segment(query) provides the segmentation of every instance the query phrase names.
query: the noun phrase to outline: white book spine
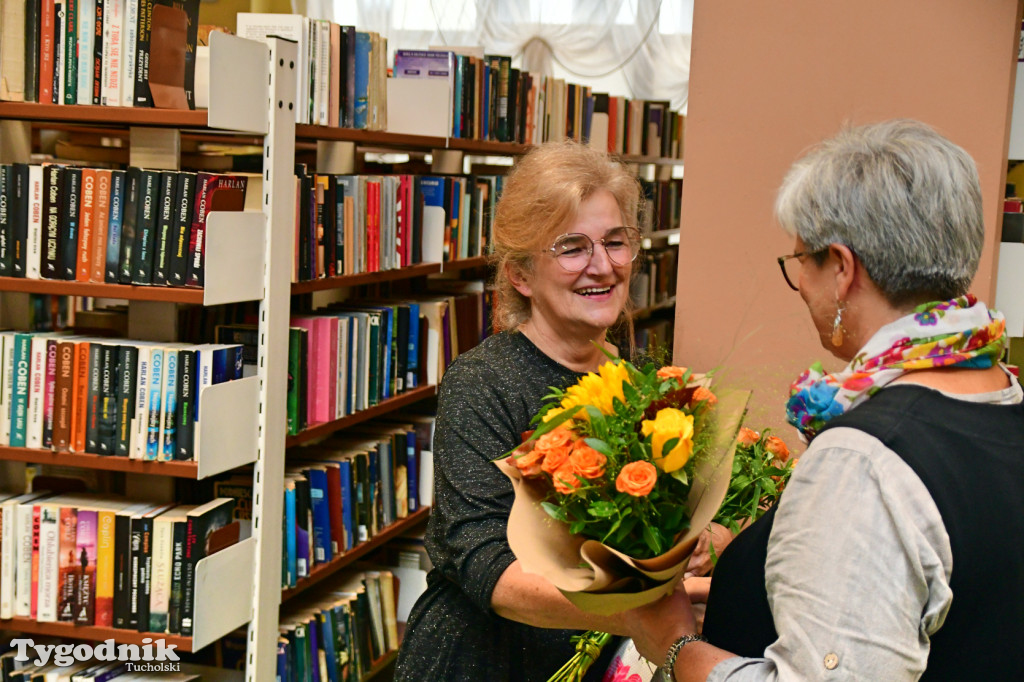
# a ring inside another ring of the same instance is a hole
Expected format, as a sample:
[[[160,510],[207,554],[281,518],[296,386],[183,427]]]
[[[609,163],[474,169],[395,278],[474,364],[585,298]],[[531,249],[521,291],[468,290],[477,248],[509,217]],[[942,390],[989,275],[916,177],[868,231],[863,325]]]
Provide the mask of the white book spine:
[[[13,389],[14,368],[13,364],[14,360],[13,348],[14,344],[14,334],[9,332],[0,334],[0,445],[10,445],[11,414],[11,397]]]
[[[134,74],[136,69],[137,47],[137,25],[139,9],[139,0],[127,0],[123,23],[124,42],[122,48],[122,66],[120,74],[120,94],[121,106],[134,106]]]
[[[77,75],[77,105],[92,105],[94,67],[93,69],[95,24],[96,14],[96,0],[79,0],[78,10],[77,41],[78,68]]]
[[[53,622],[57,621],[59,570],[59,507],[54,505],[41,505],[40,513],[37,612],[36,621],[41,622]]]
[[[124,0],[105,0],[103,22],[103,55],[101,89],[101,104],[108,106],[121,106],[121,76],[123,37],[123,14],[125,6]]]
[[[0,619],[8,619],[14,616],[14,603],[15,569],[18,547],[15,541],[15,519],[16,505],[12,503],[5,503],[0,508],[0,522],[3,526],[0,530],[0,547],[2,551],[0,555]]]
[[[320,38],[318,83],[319,111],[319,121],[321,125],[329,125],[330,119],[330,85],[332,77],[330,66],[331,59],[330,22],[326,20],[319,20],[319,27]]]
[[[42,224],[43,167],[39,165],[30,165],[29,170],[29,217],[26,244],[26,278],[33,279],[40,279],[40,265],[42,238]]]
[[[147,403],[150,372],[149,365],[150,357],[150,347],[139,345],[136,378],[135,410],[131,428],[132,434],[132,441],[130,450],[132,459],[144,459],[146,434],[145,428],[148,424],[148,416]]]
[[[33,525],[33,503],[29,502],[15,506],[14,527],[16,549],[14,571],[15,575],[14,594],[14,616],[19,617],[30,617],[31,613],[32,585],[32,563],[33,541],[36,530]]]
[[[30,356],[30,373],[26,436],[26,448],[42,448],[46,373],[47,337],[40,335],[36,335],[31,339]]]
[[[150,618],[149,629],[154,632],[166,632],[169,607],[173,535],[173,522],[158,517],[154,520],[152,544],[152,557],[150,595]]]
[[[200,425],[202,392],[205,387],[212,385],[213,349],[204,346],[196,352],[197,383],[194,401],[196,406],[195,419],[193,427],[193,445],[194,459],[198,460],[200,453],[200,438],[201,430]]]

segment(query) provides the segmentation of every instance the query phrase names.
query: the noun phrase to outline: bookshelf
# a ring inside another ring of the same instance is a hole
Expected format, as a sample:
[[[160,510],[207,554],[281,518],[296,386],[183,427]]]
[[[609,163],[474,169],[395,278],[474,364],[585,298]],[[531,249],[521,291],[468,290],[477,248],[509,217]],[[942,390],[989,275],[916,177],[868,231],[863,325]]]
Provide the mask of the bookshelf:
[[[374,418],[382,416],[419,401],[436,395],[436,386],[428,385],[415,388],[388,399],[382,401],[378,404],[339,419],[310,426],[297,434],[288,436],[285,443],[287,447],[293,447],[314,441],[336,432]]]

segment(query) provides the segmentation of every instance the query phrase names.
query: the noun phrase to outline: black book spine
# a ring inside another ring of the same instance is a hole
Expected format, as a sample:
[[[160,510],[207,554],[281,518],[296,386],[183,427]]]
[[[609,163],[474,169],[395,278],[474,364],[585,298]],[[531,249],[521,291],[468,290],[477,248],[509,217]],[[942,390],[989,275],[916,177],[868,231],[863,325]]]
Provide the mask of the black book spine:
[[[149,65],[152,16],[154,0],[139,0],[138,5],[137,37],[136,48],[137,53],[135,74],[129,74],[126,76],[134,81],[134,107],[152,107],[152,101],[149,83]]]
[[[43,208],[43,219],[45,242],[42,256],[40,273],[42,278],[49,279],[59,279],[63,277],[60,267],[62,260],[60,252],[60,218],[62,206],[62,191],[64,168],[58,165],[49,165],[44,167]]]
[[[89,349],[88,383],[87,390],[86,453],[101,454],[99,446],[99,427],[103,344],[91,343]]]
[[[188,461],[194,458],[193,450],[195,418],[195,393],[197,389],[196,362],[196,352],[192,350],[180,350],[179,355],[178,398],[176,407],[177,441],[176,439],[175,459]]]
[[[334,186],[335,220],[333,225],[335,242],[335,271],[338,276],[345,274],[344,269],[344,237],[345,215],[345,185],[337,181],[336,176],[331,178]]]
[[[161,174],[159,201],[157,212],[157,224],[155,236],[155,256],[152,271],[152,283],[156,285],[169,285],[169,260],[173,247],[172,227],[176,224],[175,205],[175,197],[178,183],[176,172],[166,172]]]
[[[114,454],[126,457],[130,456],[131,446],[131,423],[134,416],[135,402],[136,377],[139,347],[131,345],[123,345],[119,347],[118,358],[117,398],[118,404],[117,417],[118,421]]]
[[[310,240],[312,227],[310,219],[311,209],[310,205],[311,197],[312,177],[307,173],[303,173],[300,177],[299,236],[299,280],[304,281],[312,279],[312,266],[310,256]]]
[[[121,247],[121,239],[127,194],[127,180],[126,171],[116,170],[111,173],[109,212],[107,231],[107,242],[105,256],[104,282],[115,284],[119,282],[119,263]]]
[[[126,197],[125,201],[121,232],[121,245],[118,268],[118,282],[122,284],[131,284],[132,279],[136,229],[138,218],[138,210],[142,179],[142,169],[135,167],[129,167],[127,171]]]
[[[140,632],[149,631],[150,615],[150,604],[152,569],[152,538],[154,521],[152,517],[142,518],[142,534],[140,540],[139,578],[138,585],[137,616],[138,620],[137,627]]]
[[[186,34],[184,88],[189,109],[195,110],[195,76],[196,56],[198,41],[199,9],[199,0],[179,0],[175,4],[185,11],[187,19],[187,29]]]
[[[186,521],[174,521],[173,526],[172,537],[171,572],[170,595],[168,613],[168,633],[173,634],[179,633],[181,628],[183,599],[184,595],[184,569],[185,555]]]
[[[174,223],[171,231],[169,248],[170,252],[169,265],[167,276],[168,282],[171,286],[185,286],[189,252],[189,240],[196,184],[196,174],[189,172],[180,172],[177,177],[177,182],[174,209]]]
[[[130,546],[129,588],[128,611],[125,623],[122,627],[137,630],[140,622],[139,614],[140,602],[140,590],[143,567],[142,547],[143,527],[143,518],[138,518],[131,519]]]
[[[98,432],[98,445],[99,453],[103,455],[111,455],[116,454],[119,422],[118,417],[119,408],[118,391],[118,373],[119,347],[112,345],[103,345],[100,349],[101,360],[100,401]]]
[[[12,215],[12,197],[10,191],[10,184],[11,166],[3,163],[0,167],[0,276],[10,276],[12,269],[11,231],[12,227],[10,219]]]
[[[296,500],[296,515],[297,537],[297,553],[298,565],[297,574],[299,578],[307,577],[312,569],[314,554],[312,550],[313,533],[312,510],[309,481],[303,478],[299,478],[295,480]]]
[[[82,173],[81,169],[75,168],[66,168],[64,174],[64,188],[62,206],[63,211],[61,223],[60,267],[59,271],[62,279],[75,281],[77,264],[79,228],[79,215],[81,191]]]
[[[40,35],[41,0],[27,0],[25,4],[25,52],[24,79],[25,102],[38,102]]]
[[[129,601],[131,582],[131,519],[128,515],[116,514],[114,525],[114,591],[112,603],[113,627],[122,629],[127,628],[130,609]]]
[[[136,284],[152,284],[153,255],[161,188],[168,176],[173,174],[142,170],[136,227],[131,283]]]
[[[29,164],[16,163],[12,165],[13,179],[13,186],[11,190],[14,210],[11,218],[12,222],[12,276],[24,278],[26,274],[26,254],[28,223],[28,214],[30,201],[29,174]]]
[[[335,198],[338,187],[337,178],[329,175],[327,189],[323,204],[323,241],[325,250],[324,263],[327,276],[336,276],[337,242],[335,233],[337,224],[336,215],[336,202]]]
[[[93,70],[91,100],[93,105],[101,105],[103,52],[103,29],[105,8],[105,0],[95,0],[95,15],[93,25],[93,53],[90,57],[89,64]],[[84,68],[84,63],[79,65],[79,68]]]
[[[395,338],[397,344],[396,381],[396,392],[401,392],[410,388],[411,384],[407,380],[409,343],[409,318],[410,310],[408,306],[398,306],[397,311],[397,331]]]

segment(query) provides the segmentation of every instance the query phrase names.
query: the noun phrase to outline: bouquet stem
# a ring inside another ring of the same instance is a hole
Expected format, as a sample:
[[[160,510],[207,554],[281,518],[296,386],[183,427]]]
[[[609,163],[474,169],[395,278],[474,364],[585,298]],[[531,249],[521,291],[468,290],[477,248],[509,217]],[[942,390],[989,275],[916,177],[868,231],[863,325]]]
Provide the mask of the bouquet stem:
[[[550,678],[547,682],[582,682],[584,675],[600,655],[604,647],[612,638],[611,634],[595,631],[587,631],[581,635],[572,637],[572,641],[576,644],[576,653],[569,661]]]

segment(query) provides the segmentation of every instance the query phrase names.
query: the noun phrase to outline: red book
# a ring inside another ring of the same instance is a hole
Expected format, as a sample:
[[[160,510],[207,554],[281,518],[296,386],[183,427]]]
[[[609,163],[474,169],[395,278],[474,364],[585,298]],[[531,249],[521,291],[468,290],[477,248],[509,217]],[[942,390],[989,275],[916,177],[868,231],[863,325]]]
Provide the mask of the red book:
[[[380,232],[380,181],[367,181],[367,272],[378,272],[380,268],[379,250]]]
[[[94,209],[92,231],[91,268],[90,281],[101,283],[105,282],[106,264],[106,252],[110,202],[111,170],[95,170]]]
[[[38,590],[40,535],[40,522],[41,510],[39,504],[33,505],[32,529],[33,536],[32,541],[31,576],[31,599],[30,618],[36,621],[38,606]]]
[[[325,316],[314,318],[314,327],[317,347],[318,363],[322,369],[317,388],[317,403],[320,413],[318,420],[326,422],[336,419],[338,366],[338,330],[339,322],[338,318]]]
[[[40,41],[38,99],[39,103],[55,103],[53,89],[54,63],[55,0],[42,0],[40,7]]]
[[[243,176],[197,173],[196,193],[189,239],[189,257],[187,271],[186,284],[190,286],[202,286],[204,282],[204,268],[205,236],[208,213],[212,211],[241,211],[244,207],[247,177]]]
[[[608,117],[609,115],[608,130],[608,146],[607,148],[610,153],[620,153],[616,146],[617,142],[618,116],[618,97],[609,96]]]
[[[399,179],[399,204],[397,213],[398,221],[398,231],[400,242],[399,254],[401,267],[406,267],[412,264],[412,227],[411,223],[412,189],[413,183],[410,175],[402,175]]]
[[[327,491],[329,507],[332,550],[332,555],[336,557],[345,549],[344,536],[344,526],[342,506],[342,500],[340,466],[333,462],[324,462],[326,469],[326,475],[328,487]]]
[[[89,342],[81,341],[76,344],[76,352],[73,383],[72,402],[71,448],[73,452],[85,453],[88,392]]]

